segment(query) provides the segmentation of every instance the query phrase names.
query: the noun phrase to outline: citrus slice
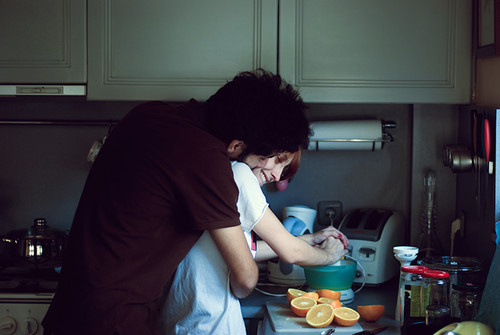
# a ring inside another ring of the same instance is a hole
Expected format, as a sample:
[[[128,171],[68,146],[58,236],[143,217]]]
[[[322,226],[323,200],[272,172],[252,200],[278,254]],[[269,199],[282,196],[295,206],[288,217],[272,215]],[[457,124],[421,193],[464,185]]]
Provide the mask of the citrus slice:
[[[323,297],[328,298],[334,300],[340,300],[341,294],[341,292],[331,290],[327,289],[319,289],[321,290],[316,290],[316,293],[318,293],[319,297]]]
[[[312,307],[317,305],[317,301],[309,297],[298,297],[293,299],[292,299],[290,303],[290,306],[294,314],[298,316],[302,317],[306,316],[307,313]]]
[[[368,322],[373,322],[379,320],[382,316],[385,310],[385,306],[383,305],[366,305],[362,306],[358,306],[357,309],[358,312],[363,319]]]
[[[314,292],[307,292],[303,294],[302,297],[308,297],[312,298],[317,301],[319,297],[318,293]]]
[[[306,322],[311,326],[317,328],[323,328],[331,324],[334,318],[334,310],[332,306],[328,304],[321,304],[313,306],[307,313],[306,316]]]
[[[360,316],[356,311],[350,308],[346,307],[340,307],[335,309],[334,310],[334,319],[337,324],[341,326],[346,326],[346,327],[354,325],[359,320]]]
[[[307,292],[298,289],[290,288],[287,290],[287,294],[286,294],[288,302],[290,303],[293,299],[298,297],[306,293]]]

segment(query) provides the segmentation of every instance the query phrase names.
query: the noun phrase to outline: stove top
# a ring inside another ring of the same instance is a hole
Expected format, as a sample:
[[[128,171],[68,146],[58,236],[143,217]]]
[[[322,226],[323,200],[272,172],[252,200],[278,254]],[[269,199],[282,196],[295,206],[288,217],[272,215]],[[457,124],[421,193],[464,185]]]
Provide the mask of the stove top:
[[[56,289],[59,277],[59,273],[54,269],[34,269],[27,267],[11,266],[0,268],[0,293],[53,293]]]

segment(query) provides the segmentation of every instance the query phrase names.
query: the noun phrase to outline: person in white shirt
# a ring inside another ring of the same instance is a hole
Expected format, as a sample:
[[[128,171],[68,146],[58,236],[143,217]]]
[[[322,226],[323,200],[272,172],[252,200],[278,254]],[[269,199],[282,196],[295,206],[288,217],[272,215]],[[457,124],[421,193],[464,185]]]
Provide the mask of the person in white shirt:
[[[252,169],[246,164],[241,162],[232,162],[234,178],[239,190],[237,205],[240,216],[241,226],[252,254],[257,261],[269,259],[279,256],[286,263],[302,265],[325,265],[334,263],[345,255],[348,242],[347,238],[335,228],[331,227],[318,232],[297,237],[290,234],[270,209],[261,188],[265,183],[276,182],[282,179],[289,179],[296,173],[300,159],[300,151],[293,153],[283,153],[269,160],[265,167]],[[231,292],[228,267],[208,232],[205,232],[178,266],[162,312],[162,330],[164,334],[245,334],[246,332],[239,301]],[[255,241],[253,233],[257,234],[263,240]]]

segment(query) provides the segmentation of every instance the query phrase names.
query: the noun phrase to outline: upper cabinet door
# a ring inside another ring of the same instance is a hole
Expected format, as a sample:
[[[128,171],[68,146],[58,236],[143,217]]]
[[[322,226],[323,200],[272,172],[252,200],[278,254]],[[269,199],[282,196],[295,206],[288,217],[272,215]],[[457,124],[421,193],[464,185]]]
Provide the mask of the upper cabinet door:
[[[136,0],[88,0],[89,68],[88,100],[157,100],[184,101],[194,98],[203,101],[239,72],[261,67],[276,72],[277,54],[277,0],[211,0],[149,0],[145,2]]]
[[[86,61],[86,0],[0,0],[0,84],[17,84],[32,83],[41,84],[62,83],[79,84],[86,83],[87,74]]]
[[[317,0],[313,1],[295,0],[280,0],[280,73],[300,90],[305,101],[310,102],[365,102],[424,103],[469,103],[471,95],[471,27],[472,9],[470,0],[380,0],[376,1],[354,0]]]

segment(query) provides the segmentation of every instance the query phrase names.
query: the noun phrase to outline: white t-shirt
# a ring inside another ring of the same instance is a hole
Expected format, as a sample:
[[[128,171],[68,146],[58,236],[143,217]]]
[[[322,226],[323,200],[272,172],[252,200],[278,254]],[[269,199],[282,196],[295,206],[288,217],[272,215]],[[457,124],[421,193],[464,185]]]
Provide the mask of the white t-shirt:
[[[246,332],[239,301],[231,292],[229,280],[229,269],[219,252],[208,231],[205,231],[184,259],[179,265],[162,312],[163,334],[245,334]],[[255,225],[262,217],[267,208],[268,204],[257,179],[248,166],[240,162],[232,162],[234,178],[239,190],[239,195],[237,205],[240,216],[240,222],[249,246],[252,250],[252,240],[251,231]],[[251,253],[255,258],[255,249]]]

